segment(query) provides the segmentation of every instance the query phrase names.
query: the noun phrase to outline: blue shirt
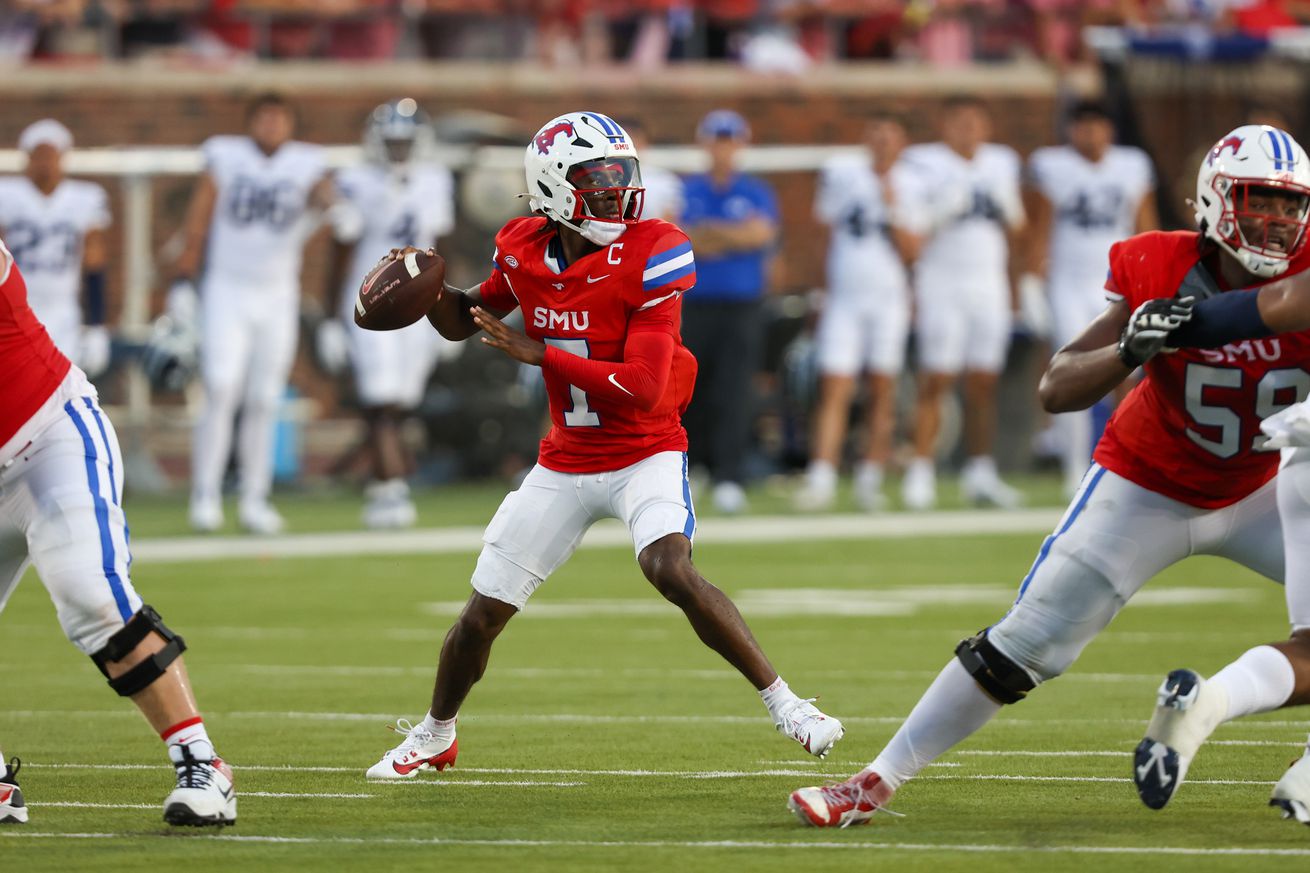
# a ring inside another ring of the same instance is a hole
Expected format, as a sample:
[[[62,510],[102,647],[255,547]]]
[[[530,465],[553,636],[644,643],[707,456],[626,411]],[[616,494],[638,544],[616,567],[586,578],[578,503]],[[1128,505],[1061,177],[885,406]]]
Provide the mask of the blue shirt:
[[[694,225],[704,221],[739,221],[760,217],[767,218],[776,225],[780,219],[775,193],[769,184],[755,177],[738,173],[733,175],[725,187],[717,189],[708,173],[686,177],[684,181],[684,205],[679,224],[694,231]],[[694,290],[688,297],[688,305],[700,302],[728,302],[756,300],[763,296],[765,290],[767,262],[774,249],[772,244],[758,249],[711,255],[696,254],[697,280]]]

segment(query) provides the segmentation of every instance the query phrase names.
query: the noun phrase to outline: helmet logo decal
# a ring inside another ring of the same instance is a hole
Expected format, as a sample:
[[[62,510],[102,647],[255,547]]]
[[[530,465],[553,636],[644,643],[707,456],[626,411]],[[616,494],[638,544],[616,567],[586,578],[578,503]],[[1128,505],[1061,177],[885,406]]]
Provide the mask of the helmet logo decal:
[[[1244,142],[1240,136],[1230,135],[1216,144],[1210,152],[1207,158],[1207,164],[1212,165],[1222,155],[1224,148],[1230,148],[1235,156]]]
[[[559,134],[564,133],[571,137],[575,136],[574,126],[572,122],[562,121],[541,131],[534,140],[536,146],[540,154],[547,154],[550,148]]]
[[[1293,146],[1289,135],[1281,131],[1268,128],[1267,132],[1273,149],[1274,167],[1275,171],[1293,171],[1295,167],[1295,156]]]

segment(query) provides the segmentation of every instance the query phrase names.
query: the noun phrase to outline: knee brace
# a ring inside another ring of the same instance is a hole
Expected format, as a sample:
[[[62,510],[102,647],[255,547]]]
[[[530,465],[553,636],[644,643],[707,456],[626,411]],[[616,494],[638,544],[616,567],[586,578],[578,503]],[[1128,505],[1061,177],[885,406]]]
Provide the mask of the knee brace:
[[[148,605],[144,605],[121,630],[114,634],[102,649],[90,656],[92,660],[108,680],[109,686],[121,696],[129,697],[147,688],[165,673],[168,666],[187,649],[183,638],[173,632],[165,625],[157,612]],[[148,634],[154,631],[166,642],[164,647],[116,678],[109,678],[107,663],[120,661],[132,652]]]
[[[973,637],[961,641],[955,650],[956,657],[985,693],[1001,704],[1014,704],[1022,699],[1037,685],[1024,669],[1004,655],[991,644],[985,628]]]

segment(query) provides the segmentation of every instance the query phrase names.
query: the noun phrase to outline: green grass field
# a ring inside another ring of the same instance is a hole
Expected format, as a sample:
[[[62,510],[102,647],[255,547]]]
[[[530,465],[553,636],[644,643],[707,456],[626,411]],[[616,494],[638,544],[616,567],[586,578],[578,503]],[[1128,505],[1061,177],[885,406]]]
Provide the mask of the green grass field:
[[[31,823],[0,829],[0,870],[191,870],[834,870],[1035,871],[1086,869],[1304,870],[1310,861],[1310,829],[1280,820],[1266,805],[1271,786],[1306,738],[1304,713],[1276,713],[1223,727],[1193,765],[1188,784],[1166,811],[1152,813],[1138,802],[1129,777],[1132,754],[1164,671],[1184,664],[1209,673],[1252,644],[1285,635],[1282,589],[1216,559],[1193,559],[1157,579],[1065,677],[1032,695],[901,791],[890,815],[867,827],[823,832],[801,827],[783,808],[790,789],[856,771],[874,756],[962,638],[1003,614],[1043,535],[1034,534],[698,544],[696,560],[706,576],[737,598],[767,652],[794,688],[847,722],[847,737],[823,763],[775,733],[753,690],[696,640],[685,620],[643,581],[627,548],[584,548],[511,624],[461,716],[458,767],[397,785],[368,783],[361,774],[396,739],[383,725],[424,713],[439,643],[466,588],[475,553],[134,564],[135,584],[189,643],[188,663],[213,738],[237,771],[241,820],[220,834],[169,831],[159,807],[172,782],[163,748],[131,707],[111,694],[92,664],[63,640],[43,587],[30,575],[0,618],[0,748],[21,758]],[[469,488],[425,498],[423,523],[476,524],[494,509],[500,489]],[[290,500],[288,513],[296,530],[349,528],[359,508],[352,499]],[[180,530],[181,502],[128,504],[135,542]]]

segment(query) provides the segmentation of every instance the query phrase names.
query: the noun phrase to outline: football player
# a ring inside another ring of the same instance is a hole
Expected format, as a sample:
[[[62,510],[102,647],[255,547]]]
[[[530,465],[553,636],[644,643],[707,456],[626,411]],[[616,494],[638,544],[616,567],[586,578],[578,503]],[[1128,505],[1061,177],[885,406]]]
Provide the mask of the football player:
[[[1310,204],[1310,170],[1305,153],[1282,130],[1264,125],[1250,125],[1237,129],[1215,146],[1203,167],[1198,186],[1198,214],[1219,232],[1218,244],[1248,265],[1263,280],[1259,289],[1216,294],[1214,288],[1185,286],[1179,292],[1184,304],[1196,301],[1188,322],[1168,336],[1168,346],[1209,349],[1200,353],[1217,367],[1250,354],[1265,356],[1292,349],[1310,325],[1310,253],[1306,249],[1305,224]],[[1207,681],[1198,672],[1182,668],[1169,673],[1159,691],[1155,713],[1135,754],[1135,776],[1141,797],[1151,808],[1162,808],[1173,796],[1200,746],[1219,724],[1237,717],[1310,703],[1310,402],[1305,402],[1310,381],[1305,358],[1258,383],[1268,399],[1293,395],[1302,401],[1276,413],[1281,399],[1258,408],[1263,434],[1253,436],[1268,451],[1283,449],[1276,491],[1285,549],[1287,599],[1291,638],[1250,649]],[[1301,823],[1310,824],[1310,748],[1277,783],[1270,803]],[[1233,420],[1213,418],[1203,421],[1222,445],[1235,426]],[[1262,184],[1249,178],[1274,167]],[[1225,287],[1251,283],[1239,277],[1227,281]],[[1268,278],[1292,278],[1270,284]]]
[[[681,297],[695,284],[696,269],[690,241],[678,227],[660,220],[641,220],[642,192],[637,153],[625,131],[606,115],[578,111],[551,120],[529,143],[524,160],[532,216],[512,219],[498,234],[490,277],[467,292],[447,287],[427,317],[446,339],[462,340],[481,333],[481,341],[519,361],[543,369],[553,426],[541,445],[538,462],[502,504],[488,526],[472,580],[473,594],[443,643],[430,710],[421,723],[406,727],[404,740],[366,772],[372,778],[405,779],[428,767],[442,769],[456,760],[456,716],[468,692],[485,671],[493,642],[530,596],[572,553],[595,520],[614,516],[629,526],[640,569],[661,594],[684,611],[699,638],[740,671],[758,690],[777,728],[822,758],[844,733],[841,724],[794,694],[766,658],[732,602],[698,573],[690,558],[695,524],[686,467],[687,437],[679,419],[692,394],[697,362],[680,342]],[[510,329],[500,319],[515,307],[523,310],[526,333]]]
[[[1029,159],[1028,171],[1032,209],[1032,246],[1043,263],[1036,265],[1035,274],[1044,276],[1052,319],[1052,344],[1058,348],[1071,341],[1102,309],[1106,256],[1112,244],[1131,235],[1156,229],[1158,224],[1154,200],[1154,177],[1149,157],[1140,149],[1114,144],[1115,128],[1106,106],[1095,101],[1079,101],[1069,114],[1067,145],[1037,149]],[[1075,492],[1091,457],[1092,417],[1088,410],[1056,416],[1054,424],[1061,436],[1063,469],[1068,494]]]
[[[866,128],[867,155],[834,158],[822,169],[815,201],[815,217],[832,228],[827,261],[827,293],[816,331],[820,380],[810,460],[803,489],[797,494],[798,509],[813,510],[829,508],[835,498],[837,475],[858,374],[867,373],[870,403],[867,447],[854,471],[855,502],[868,511],[883,507],[883,468],[891,453],[896,381],[903,367],[911,312],[905,262],[914,258],[910,236],[891,223],[891,211],[904,167],[896,162],[907,140],[901,120],[887,115],[872,117]]]
[[[413,99],[405,98],[378,106],[371,114],[364,135],[365,164],[343,170],[335,179],[343,200],[353,205],[360,220],[356,226],[336,225],[338,279],[330,285],[342,289],[340,319],[325,321],[319,335],[320,349],[335,345],[348,347],[366,427],[372,480],[367,487],[363,521],[370,528],[410,527],[417,517],[406,478],[411,466],[402,438],[402,426],[421,401],[429,376],[443,349],[452,346],[423,323],[392,332],[367,331],[355,325],[353,311],[361,279],[388,250],[407,247],[430,248],[452,228],[454,219],[454,188],[451,173],[433,161],[431,121]],[[348,337],[346,342],[327,339],[324,333]]]
[[[1020,158],[1010,147],[985,141],[990,133],[990,120],[984,104],[973,95],[948,98],[942,110],[942,141],[908,147],[902,156],[914,185],[897,199],[897,223],[919,238],[920,252],[915,268],[915,324],[919,377],[913,457],[902,484],[902,498],[909,509],[927,509],[936,504],[935,449],[944,397],[963,373],[966,461],[960,483],[965,500],[1006,507],[1017,505],[1020,495],[1000,480],[992,454],[995,431],[997,381],[1006,359],[1015,297],[1008,277],[1009,235],[1018,233],[1026,221],[1020,194]]]
[[[6,376],[0,383],[0,611],[32,563],[51,596],[62,628],[74,645],[93,660],[115,692],[132,700],[164,742],[176,772],[176,787],[164,802],[164,820],[177,825],[225,825],[236,821],[236,803],[231,770],[216,754],[196,705],[183,658],[185,644],[138,595],[131,582],[128,531],[122,506],[123,464],[114,428],[97,403],[97,393],[82,371],[58,350],[29,307],[23,277],[4,244],[0,242],[0,368]],[[16,779],[20,762],[0,757],[0,822],[26,822],[29,815]]]
[[[194,434],[190,523],[197,531],[214,531],[223,525],[221,493],[238,407],[242,413],[236,448],[240,474],[239,522],[249,531],[267,535],[281,531],[284,521],[270,503],[275,414],[288,380],[298,337],[299,280],[304,242],[314,225],[311,209],[328,210],[336,201],[321,147],[291,140],[296,122],[293,106],[279,95],[265,94],[252,101],[247,115],[248,136],[213,136],[202,145],[206,167],[195,188],[183,228],[185,245],[175,264],[175,276],[186,284],[200,279],[200,367],[205,396]]]
[[[72,360],[92,379],[102,374],[110,362],[110,337],[106,322],[105,271],[107,256],[106,231],[111,222],[106,191],[97,183],[64,178],[63,156],[74,144],[70,131],[58,121],[46,119],[31,124],[20,134],[18,148],[28,156],[24,175],[0,178],[0,230],[27,279],[31,307],[61,352]]]
[[[986,724],[1004,705],[1018,703],[1039,684],[1062,674],[1145,582],[1193,553],[1223,556],[1278,582],[1284,578],[1283,537],[1275,488],[1279,457],[1265,448],[1259,419],[1306,396],[1310,375],[1303,368],[1310,354],[1310,331],[1286,335],[1263,346],[1163,353],[1169,332],[1191,317],[1190,306],[1171,297],[1177,288],[1236,288],[1266,283],[1310,266],[1310,252],[1300,244],[1306,229],[1310,176],[1304,152],[1286,133],[1271,127],[1240,127],[1219,142],[1200,166],[1196,201],[1199,232],[1145,233],[1115,244],[1109,252],[1108,307],[1051,360],[1039,387],[1042,404],[1053,413],[1089,407],[1141,366],[1145,376],[1113,414],[1075,499],[1054,532],[1044,541],[1009,611],[995,624],[963,642],[877,759],[845,783],[794,791],[789,806],[804,823],[835,827],[869,820],[908,779]],[[1161,805],[1180,781],[1200,739],[1219,721],[1276,706],[1293,695],[1293,670],[1283,652],[1304,649],[1304,640],[1259,650],[1203,683],[1192,673],[1171,674],[1137,761],[1138,789],[1149,805]],[[1296,700],[1306,702],[1309,683],[1299,685]],[[1199,719],[1176,718],[1200,705]]]

